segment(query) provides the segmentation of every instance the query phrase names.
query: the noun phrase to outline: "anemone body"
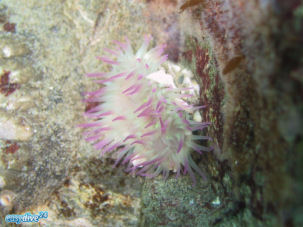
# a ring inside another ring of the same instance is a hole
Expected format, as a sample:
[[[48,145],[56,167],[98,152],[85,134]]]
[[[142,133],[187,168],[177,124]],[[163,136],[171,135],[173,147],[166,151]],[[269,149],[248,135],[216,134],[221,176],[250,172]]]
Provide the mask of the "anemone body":
[[[199,140],[208,139],[204,136],[193,135],[193,132],[207,127],[208,123],[202,123],[189,120],[189,112],[201,108],[190,105],[182,100],[184,94],[177,88],[164,86],[149,79],[149,75],[159,70],[162,63],[166,61],[167,56],[163,55],[163,45],[148,50],[150,37],[146,37],[138,52],[134,52],[128,39],[124,44],[116,41],[117,49],[106,49],[112,57],[98,57],[104,62],[111,65],[111,71],[106,73],[90,73],[86,76],[97,78],[96,83],[104,85],[99,90],[86,93],[87,97],[86,102],[98,102],[97,106],[88,110],[85,115],[90,121],[79,126],[85,128],[84,134],[87,141],[91,142],[95,148],[101,151],[101,155],[111,152],[115,152],[116,164],[120,163],[128,165],[126,170],[141,176],[154,177],[161,173],[166,177],[170,170],[177,172],[177,176],[188,173],[195,182],[193,170],[204,176],[192,159],[190,154],[192,150],[199,152],[211,150],[210,148],[198,145]]]

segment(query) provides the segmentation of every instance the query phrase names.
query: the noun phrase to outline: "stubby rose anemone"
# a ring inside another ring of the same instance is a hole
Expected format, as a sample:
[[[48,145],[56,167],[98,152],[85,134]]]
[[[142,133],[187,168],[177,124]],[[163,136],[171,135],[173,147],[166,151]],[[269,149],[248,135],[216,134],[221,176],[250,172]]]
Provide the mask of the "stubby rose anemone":
[[[158,46],[148,50],[150,38],[146,36],[142,45],[135,53],[128,39],[123,43],[115,41],[118,49],[105,49],[113,57],[98,57],[104,62],[112,66],[111,71],[106,73],[90,73],[86,76],[98,78],[95,83],[106,85],[95,91],[86,93],[87,99],[84,101],[98,103],[98,105],[86,111],[84,115],[92,120],[79,126],[86,129],[84,133],[86,140],[92,143],[95,148],[101,151],[101,155],[114,151],[115,165],[121,162],[128,165],[126,170],[140,176],[153,177],[163,173],[163,177],[167,177],[170,170],[176,171],[177,175],[188,173],[195,183],[194,171],[204,177],[201,171],[192,159],[190,154],[192,150],[200,153],[211,149],[198,143],[202,140],[207,140],[208,136],[193,135],[194,131],[204,129],[209,123],[196,122],[189,119],[189,112],[202,108],[203,106],[193,106],[181,100],[188,95],[181,89],[161,85],[147,77],[158,70],[162,63],[166,61],[167,55],[162,55],[164,46]]]

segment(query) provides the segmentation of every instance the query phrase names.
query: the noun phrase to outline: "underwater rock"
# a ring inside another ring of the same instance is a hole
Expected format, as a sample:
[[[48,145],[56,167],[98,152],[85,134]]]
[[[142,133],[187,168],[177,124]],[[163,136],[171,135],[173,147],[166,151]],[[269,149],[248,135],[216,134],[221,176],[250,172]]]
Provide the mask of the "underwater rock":
[[[302,167],[299,163],[303,159],[299,151],[302,147],[302,126],[303,113],[302,108],[303,92],[303,84],[296,75],[301,72],[303,51],[302,26],[297,26],[303,22],[302,9],[302,2],[296,0],[288,1],[244,1],[206,0],[196,4],[191,4],[198,1],[188,1],[183,13],[191,16],[191,20],[182,21],[199,24],[201,29],[200,33],[193,31],[187,36],[187,42],[191,44],[184,54],[189,63],[197,60],[197,73],[202,79],[202,101],[208,103],[210,107],[207,114],[215,126],[209,131],[217,144],[215,151],[217,169],[230,169],[227,173],[216,175],[216,172],[210,171],[213,178],[213,186],[218,181],[223,181],[223,188],[233,200],[232,204],[224,205],[233,207],[227,212],[232,212],[237,218],[224,217],[216,223],[252,223],[259,225],[271,226],[279,223],[290,224],[297,226],[303,225],[299,213],[302,208],[303,200],[302,196],[292,196],[302,194]],[[214,87],[224,85],[221,89],[221,105],[216,105],[218,96]],[[216,135],[217,120],[221,118],[223,131]],[[231,177],[233,192],[229,190],[231,182],[224,182],[226,174]],[[205,54],[196,54],[202,49]]]
[[[0,173],[1,183],[0,206],[0,215],[3,216],[12,212],[20,212],[45,202],[53,191],[61,185],[65,179],[68,171],[70,156],[70,152],[66,154],[72,146],[66,148],[63,141],[67,139],[60,135],[60,127],[44,120],[50,119],[50,112],[46,107],[52,105],[47,97],[48,93],[48,88],[41,88],[43,81],[43,73],[46,74],[45,67],[38,59],[42,55],[41,42],[38,37],[28,32],[20,32],[16,29],[7,31],[8,27],[4,25],[5,29],[0,32],[0,144],[1,150]],[[4,6],[1,0],[0,13],[4,21],[0,22],[5,24],[9,22],[12,8]]]
[[[199,163],[207,168],[213,191],[220,199],[222,209],[216,213],[216,218],[211,215],[203,226],[224,225],[235,225],[272,226],[279,225],[302,226],[300,212],[303,206],[302,157],[302,145],[303,93],[302,72],[303,41],[302,36],[303,6],[301,1],[248,1],[238,0],[234,1],[222,0],[175,1],[180,8],[179,30],[181,43],[179,59],[193,72],[201,88],[201,102],[207,104],[206,111],[202,113],[203,120],[213,122],[208,132],[213,138],[214,151]],[[153,220],[154,225],[160,224],[168,218],[156,213],[143,212],[143,219]],[[196,211],[178,220],[170,220],[169,224],[184,225],[190,219],[200,220]],[[147,202],[158,196],[143,190],[143,195]],[[147,211],[153,206],[145,203],[142,211]],[[165,200],[165,196],[158,198],[160,204]],[[195,198],[194,194],[189,191],[188,197]],[[162,207],[165,214],[170,208]],[[159,1],[148,1],[160,4]]]
[[[76,125],[83,121],[82,113],[84,109],[81,94],[88,86],[92,86],[88,81],[83,79],[84,73],[96,68],[99,63],[96,57],[109,40],[115,39],[125,32],[129,32],[129,38],[136,40],[145,31],[144,27],[137,24],[142,5],[123,1],[89,1],[63,2],[50,0],[45,1],[33,0],[23,2],[12,0],[1,0],[0,5],[0,76],[4,74],[0,100],[1,116],[14,122],[23,119],[31,129],[32,135],[26,140],[0,140],[0,178],[4,181],[0,192],[9,191],[15,194],[10,207],[0,203],[0,217],[14,213],[20,214],[29,211],[38,212],[42,209],[49,212],[49,219],[40,220],[50,226],[77,224],[97,226],[136,225],[139,219],[140,195],[140,180],[125,175],[122,171],[114,175],[111,167],[113,163],[102,161],[91,160],[91,156],[98,156],[91,148],[84,143]],[[6,23],[15,24],[15,31],[3,28]],[[128,26],[125,30],[120,30],[124,25]],[[0,225],[5,225],[3,217]],[[120,11],[126,16],[121,17]],[[130,27],[137,32],[131,31]]]

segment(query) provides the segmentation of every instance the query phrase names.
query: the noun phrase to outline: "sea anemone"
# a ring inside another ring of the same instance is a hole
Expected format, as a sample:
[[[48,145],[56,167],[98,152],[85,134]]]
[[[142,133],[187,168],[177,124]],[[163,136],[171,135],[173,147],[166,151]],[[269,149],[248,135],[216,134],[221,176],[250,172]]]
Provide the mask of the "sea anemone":
[[[205,106],[193,106],[182,100],[191,94],[187,94],[190,88],[184,89],[159,84],[150,78],[151,74],[159,70],[161,66],[167,59],[167,55],[163,55],[164,45],[149,49],[151,37],[146,36],[143,43],[136,53],[127,38],[125,43],[114,41],[117,47],[116,49],[104,49],[113,57],[97,57],[102,61],[111,65],[111,71],[106,73],[90,73],[86,76],[97,78],[96,83],[104,85],[98,90],[91,92],[87,92],[85,102],[98,104],[92,108],[90,108],[83,114],[92,121],[79,125],[86,129],[84,133],[86,141],[92,143],[96,150],[100,150],[102,155],[112,152],[115,159],[115,166],[121,162],[128,165],[126,171],[142,176],[154,177],[162,173],[166,179],[171,169],[177,173],[177,177],[182,173],[189,174],[195,184],[194,170],[204,178],[203,174],[191,157],[191,151],[193,150],[201,154],[201,151],[208,151],[212,149],[201,145],[201,140],[208,140],[209,137],[192,133],[208,127],[209,123],[196,122],[190,119],[190,112],[203,108]]]

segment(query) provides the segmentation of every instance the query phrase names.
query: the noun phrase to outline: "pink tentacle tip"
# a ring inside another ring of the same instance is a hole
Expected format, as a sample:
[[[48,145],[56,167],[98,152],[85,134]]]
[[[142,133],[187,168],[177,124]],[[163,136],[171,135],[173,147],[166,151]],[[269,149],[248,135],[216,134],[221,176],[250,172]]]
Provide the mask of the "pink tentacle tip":
[[[137,155],[135,154],[131,154],[129,155],[123,160],[122,165],[123,165],[129,161],[134,157]]]
[[[121,145],[120,143],[117,143],[112,146],[110,146],[102,151],[101,154],[101,155],[105,155],[104,154],[115,149]]]
[[[95,144],[94,145],[95,149],[100,149],[107,145],[107,144],[112,143],[108,140],[101,140],[101,141]]]
[[[160,59],[160,64],[164,63],[168,58],[168,55],[163,55]]]
[[[144,103],[135,110],[134,113],[135,113],[150,105],[152,103],[153,99],[154,98],[150,98],[147,102]]]
[[[125,79],[126,80],[127,80],[136,74],[135,73],[134,71],[130,73],[129,73]]]
[[[126,117],[122,116],[119,116],[115,118],[111,121],[123,120],[126,120]]]
[[[163,45],[160,45],[155,48],[157,56],[160,57],[163,52],[164,52],[164,48],[167,46],[165,44],[161,44]]]
[[[140,74],[137,79],[138,80],[140,80],[144,77],[142,76],[144,75]]]
[[[125,76],[125,73],[120,73],[118,74],[113,76],[108,78],[109,79],[99,80],[95,82],[100,83],[102,83],[100,84],[107,82],[109,82],[121,77]]]
[[[138,85],[133,89],[134,90],[129,93],[125,95],[129,96],[127,95],[132,95],[138,92],[139,92],[140,88],[141,90],[141,85]]]
[[[156,111],[157,109],[158,111],[161,106],[161,102],[162,104],[161,100],[159,100],[156,107]]]
[[[99,98],[95,97],[89,97],[91,98],[83,99],[82,102],[89,102],[87,103],[95,102],[99,102],[100,101]]]
[[[167,44],[162,44],[158,46],[161,47],[159,48],[164,50],[167,46]]]
[[[100,137],[100,135],[94,135],[96,136],[91,136],[84,139],[88,142],[92,142],[99,139]]]
[[[152,39],[152,36],[150,35],[144,35],[144,44],[147,45],[149,44]]]
[[[94,113],[102,110],[102,106],[101,108],[98,104],[98,106],[96,106],[86,111],[85,113]]]
[[[166,130],[168,126],[168,121],[167,119],[164,123],[161,117],[158,119],[160,120],[161,128],[161,133],[164,134],[165,134]]]
[[[102,88],[92,92],[84,92],[84,94],[82,95],[88,96],[92,96],[99,95],[99,96],[103,94],[104,94],[106,89],[104,87]]]
[[[105,51],[109,53],[117,56],[118,55],[120,54],[116,51],[111,49],[105,48],[104,47],[104,51]]]
[[[124,94],[131,90],[136,86],[134,85],[131,86],[121,92]]]
[[[180,140],[177,152],[178,154],[180,152],[182,148],[184,143],[184,139],[183,138],[181,139]]]
[[[124,38],[126,42],[126,44],[130,45],[131,43],[128,37],[126,35]]]
[[[155,124],[156,124],[156,120],[153,120],[144,127],[145,129]]]
[[[127,44],[125,43],[124,43],[114,40],[113,42],[124,50],[127,48]]]
[[[132,141],[131,145],[135,144],[139,144],[144,145],[144,142],[141,140],[137,140],[133,142]]]
[[[149,136],[154,134],[158,131],[157,130],[153,130],[153,131],[145,133],[146,134],[141,135],[141,139],[142,138],[146,136]]]
[[[108,111],[97,115],[97,117],[101,117],[108,116],[114,113],[112,111]]]
[[[97,56],[97,60],[98,59],[106,63],[113,65],[119,65],[119,62],[111,59],[110,58],[101,56],[102,57]]]
[[[148,116],[152,114],[153,112],[152,106],[151,108],[150,106],[144,110],[138,115],[137,116],[138,118]]]
[[[132,134],[128,136],[122,141],[124,142],[128,140],[128,139],[132,139],[136,138],[136,135]]]

